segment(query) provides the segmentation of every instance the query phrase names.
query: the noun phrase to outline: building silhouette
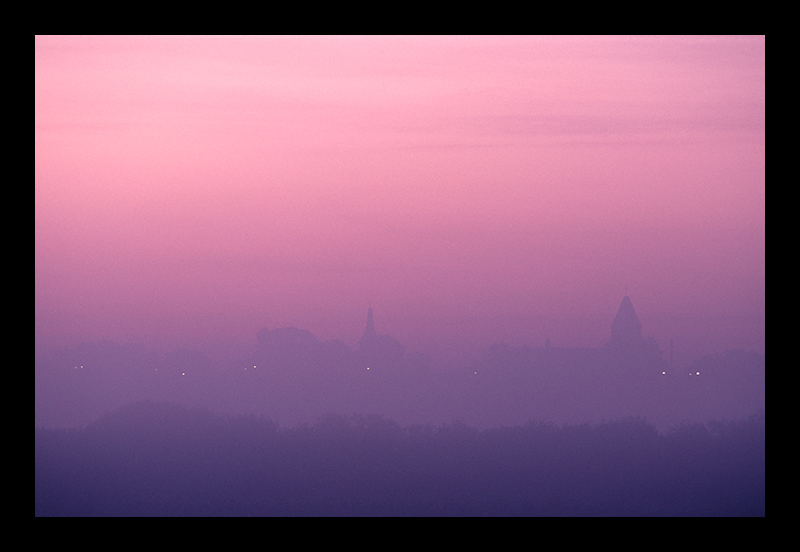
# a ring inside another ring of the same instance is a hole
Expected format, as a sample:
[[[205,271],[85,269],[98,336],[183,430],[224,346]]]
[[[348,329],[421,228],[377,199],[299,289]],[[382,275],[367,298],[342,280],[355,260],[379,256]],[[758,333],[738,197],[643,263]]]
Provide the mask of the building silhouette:
[[[548,337],[543,347],[517,347],[495,342],[476,363],[481,369],[490,368],[489,373],[517,372],[522,373],[532,370],[581,371],[627,374],[657,369],[660,374],[667,366],[654,338],[642,336],[642,327],[629,296],[625,295],[610,326],[610,337],[602,347],[555,347]],[[321,342],[308,331],[292,327],[258,331],[257,349],[251,364],[255,368],[276,373],[307,371],[314,367],[334,367],[339,371],[349,370],[396,374],[413,372],[413,368],[427,368],[428,360],[422,355],[406,356],[404,345],[391,336],[376,332],[373,308],[369,307],[367,313],[364,330],[353,352],[342,342]]]
[[[363,334],[358,343],[359,345],[359,353],[374,347],[379,339],[374,327],[374,322],[373,309],[370,307],[367,314],[366,326]]]
[[[525,347],[513,347],[502,344],[494,344],[484,355],[483,362],[498,369],[515,369],[582,370],[601,370],[607,373],[629,373],[633,370],[646,370],[656,369],[660,371],[664,368],[661,351],[653,337],[642,337],[642,327],[629,296],[625,295],[611,324],[611,334],[607,342],[602,347],[555,347],[547,337],[544,347],[533,348]]]
[[[380,335],[375,331],[373,310],[370,306],[368,310],[366,324],[364,332],[358,343],[359,344],[357,355],[365,368],[373,369],[396,365],[402,361],[405,353],[404,346],[398,341],[388,335]]]
[[[606,346],[615,350],[628,350],[637,348],[641,346],[643,341],[642,332],[642,327],[639,321],[629,296],[626,295],[623,299],[611,326],[611,337]]]
[[[642,328],[629,296],[626,295],[623,299],[611,327],[611,336],[605,347],[606,351],[606,362],[618,370],[632,369],[663,372],[668,366],[663,359],[663,354],[654,338],[642,336]]]

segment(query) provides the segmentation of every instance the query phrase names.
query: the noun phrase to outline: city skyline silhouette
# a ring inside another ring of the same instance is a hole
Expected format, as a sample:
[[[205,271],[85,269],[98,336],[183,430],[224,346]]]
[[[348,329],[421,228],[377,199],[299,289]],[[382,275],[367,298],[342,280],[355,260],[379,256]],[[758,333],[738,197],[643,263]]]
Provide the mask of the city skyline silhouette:
[[[559,346],[546,339],[543,344],[496,342],[455,362],[407,349],[391,335],[377,332],[373,307],[368,307],[361,336],[352,348],[340,339],[322,340],[306,329],[291,327],[258,330],[254,346],[242,348],[222,362],[194,349],[182,349],[160,354],[141,345],[126,345],[108,341],[91,342],[37,356],[37,424],[58,426],[85,423],[108,410],[134,400],[161,399],[223,411],[267,415],[288,424],[310,422],[326,414],[376,413],[415,423],[442,423],[451,418],[468,419],[479,427],[519,423],[535,419],[574,423],[634,415],[646,417],[662,429],[683,419],[747,416],[765,408],[764,355],[741,350],[719,351],[687,363],[676,363],[643,328],[630,297],[625,295],[606,330],[606,338],[593,346]],[[475,402],[485,405],[474,411]]]
[[[441,459],[479,454],[486,479],[499,459],[470,450],[470,441],[498,451],[529,450],[489,512],[619,513],[622,495],[590,486],[564,494],[514,494],[516,478],[537,465],[535,481],[546,487],[549,458],[533,464],[539,442],[574,443],[577,465],[599,453],[607,432],[641,444],[628,452],[645,496],[648,480],[670,487],[669,466],[639,459],[673,456],[675,443],[708,459],[706,474],[728,491],[681,508],[675,505],[698,490],[690,485],[680,499],[662,494],[657,506],[639,502],[636,512],[724,512],[729,487],[712,472],[719,452],[729,436],[761,443],[765,404],[765,36],[35,36],[35,424],[37,428],[37,481],[53,482],[37,498],[37,507],[61,496],[102,469],[89,462],[59,481],[59,445],[80,434],[73,457],[117,447],[114,431],[164,422],[174,433],[151,437],[178,445],[186,427],[203,427],[199,439],[209,447],[197,474],[221,460],[213,452],[218,433],[235,416],[236,451],[260,465],[271,446],[282,460],[255,476],[267,490],[291,457],[301,463],[342,437],[355,455],[364,432],[406,451],[436,476],[430,484],[452,498],[461,492],[477,498],[462,514],[483,512],[476,489],[450,484]],[[241,512],[332,512],[340,499],[351,513],[369,501],[344,483],[353,474],[343,467],[333,491],[264,509],[241,485],[248,477],[228,473],[240,493],[221,498],[210,475],[195,495],[188,483],[175,489],[184,507],[170,510],[168,494],[138,495],[130,472],[117,472],[129,496],[159,502],[160,512],[204,511],[207,497],[252,505]],[[384,474],[400,504],[415,504],[407,511],[454,512],[419,485]],[[92,480],[93,497],[112,497],[114,485]],[[306,484],[302,470],[288,478],[301,486],[280,487],[289,494]],[[305,455],[302,435],[316,435]],[[161,465],[158,454],[142,465]]]

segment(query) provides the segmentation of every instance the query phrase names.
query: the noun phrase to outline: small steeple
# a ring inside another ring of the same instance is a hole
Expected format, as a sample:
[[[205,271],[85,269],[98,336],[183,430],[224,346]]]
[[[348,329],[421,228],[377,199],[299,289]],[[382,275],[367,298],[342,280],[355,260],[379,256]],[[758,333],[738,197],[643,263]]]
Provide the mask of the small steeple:
[[[368,310],[367,316],[366,327],[364,333],[359,341],[359,348],[362,349],[376,341],[378,337],[374,327],[373,311],[371,307]]]

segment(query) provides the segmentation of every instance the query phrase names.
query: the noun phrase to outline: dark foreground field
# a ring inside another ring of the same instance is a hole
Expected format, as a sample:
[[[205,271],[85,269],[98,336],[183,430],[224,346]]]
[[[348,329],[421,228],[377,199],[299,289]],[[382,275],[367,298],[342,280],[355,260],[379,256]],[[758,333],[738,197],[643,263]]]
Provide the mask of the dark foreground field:
[[[745,420],[684,425],[661,434],[641,418],[594,425],[560,426],[542,423],[480,431],[461,424],[403,427],[382,417],[326,417],[313,425],[282,429],[269,420],[251,417],[227,417],[170,404],[145,402],[131,405],[78,430],[35,430],[35,516],[765,516],[765,415]]]

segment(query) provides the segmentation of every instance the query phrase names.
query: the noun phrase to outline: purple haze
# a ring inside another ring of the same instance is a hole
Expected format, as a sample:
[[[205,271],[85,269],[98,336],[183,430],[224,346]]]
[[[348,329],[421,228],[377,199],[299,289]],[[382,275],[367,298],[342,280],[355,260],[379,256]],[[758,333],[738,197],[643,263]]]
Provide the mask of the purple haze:
[[[330,417],[380,415],[399,424],[443,427],[457,419],[471,428],[521,427],[531,421],[598,424],[640,415],[661,433],[686,422],[744,419],[765,411],[765,38],[756,37],[35,37],[35,426],[40,429],[83,426],[131,404],[149,401],[201,408],[221,414],[263,416],[285,429]],[[539,504],[529,512],[561,511]],[[579,499],[567,511],[581,512]]]

